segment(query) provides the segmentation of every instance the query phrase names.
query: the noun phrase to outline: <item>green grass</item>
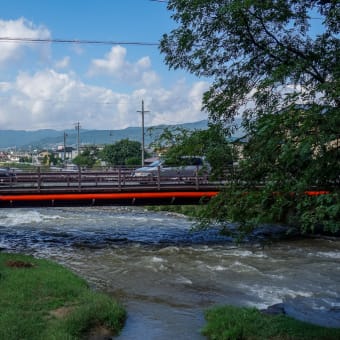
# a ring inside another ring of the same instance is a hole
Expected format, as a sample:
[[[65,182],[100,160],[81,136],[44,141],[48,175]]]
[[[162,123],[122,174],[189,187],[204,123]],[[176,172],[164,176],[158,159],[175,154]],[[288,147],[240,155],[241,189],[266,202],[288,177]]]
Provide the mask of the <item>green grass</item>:
[[[207,311],[205,316],[208,323],[201,332],[211,340],[264,340],[268,339],[275,340],[340,340],[340,329],[326,328],[317,326],[299,321],[283,315],[266,315],[253,308],[241,308],[232,306],[214,307]]]
[[[94,327],[101,325],[110,330],[114,334],[118,334],[123,326],[126,315],[124,309],[109,296],[91,291],[85,281],[63,267],[50,261],[37,259],[23,255],[0,253],[0,339],[13,340],[19,339],[36,340],[42,339],[47,340],[52,339],[56,340],[81,339]],[[60,317],[56,316],[55,312],[64,308],[67,312]]]

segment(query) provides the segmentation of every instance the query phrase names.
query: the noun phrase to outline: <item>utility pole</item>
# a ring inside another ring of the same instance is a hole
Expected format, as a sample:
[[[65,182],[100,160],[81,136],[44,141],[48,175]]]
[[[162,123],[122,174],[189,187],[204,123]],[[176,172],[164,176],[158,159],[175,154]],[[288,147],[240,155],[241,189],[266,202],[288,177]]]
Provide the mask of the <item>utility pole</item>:
[[[63,161],[65,164],[66,156],[66,137],[68,136],[66,132],[64,132],[64,147],[63,145],[64,149],[63,157]]]
[[[80,124],[78,121],[75,125],[75,129],[77,130],[77,155],[81,154],[80,153]]]
[[[144,136],[144,114],[149,112],[151,111],[145,111],[144,108],[144,100],[142,100],[142,110],[138,110],[136,111],[142,114],[142,166],[144,166],[144,151],[145,147]]]

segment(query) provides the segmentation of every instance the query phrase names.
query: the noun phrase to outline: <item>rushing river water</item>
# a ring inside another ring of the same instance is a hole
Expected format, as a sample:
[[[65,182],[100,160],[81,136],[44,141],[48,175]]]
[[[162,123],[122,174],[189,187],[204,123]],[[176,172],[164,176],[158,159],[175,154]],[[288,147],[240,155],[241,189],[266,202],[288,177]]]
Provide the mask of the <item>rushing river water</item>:
[[[88,281],[94,288],[107,292],[120,300],[126,307],[128,314],[126,325],[119,339],[203,339],[199,331],[204,325],[204,310],[216,304],[231,304],[263,308],[284,301],[298,317],[332,326],[337,325],[340,315],[340,241],[319,239],[284,241],[262,247],[259,243],[253,242],[238,247],[213,229],[196,232],[191,231],[192,223],[184,217],[166,213],[149,212],[142,208],[104,207],[85,208],[5,209],[0,210],[0,250],[21,252],[39,257],[52,259],[70,268]],[[325,314],[328,309],[336,312],[331,315]]]

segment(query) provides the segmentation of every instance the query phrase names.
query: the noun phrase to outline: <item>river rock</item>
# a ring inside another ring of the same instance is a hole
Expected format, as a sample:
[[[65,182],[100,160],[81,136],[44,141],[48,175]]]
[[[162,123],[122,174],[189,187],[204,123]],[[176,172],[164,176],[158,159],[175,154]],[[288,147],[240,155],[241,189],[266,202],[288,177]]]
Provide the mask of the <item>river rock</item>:
[[[261,240],[280,240],[294,238],[301,235],[297,228],[293,228],[285,225],[271,224],[265,224],[260,226],[259,226],[253,230],[251,236],[250,234],[250,238],[254,237],[253,238]]]
[[[283,307],[285,314],[301,321],[310,323],[326,327],[340,328],[340,299],[328,300],[323,299],[321,300],[316,298],[310,297],[296,297],[294,298],[286,298],[283,302]]]
[[[260,311],[264,314],[272,315],[276,315],[285,314],[284,305],[283,303],[279,303],[275,304],[266,308]]]

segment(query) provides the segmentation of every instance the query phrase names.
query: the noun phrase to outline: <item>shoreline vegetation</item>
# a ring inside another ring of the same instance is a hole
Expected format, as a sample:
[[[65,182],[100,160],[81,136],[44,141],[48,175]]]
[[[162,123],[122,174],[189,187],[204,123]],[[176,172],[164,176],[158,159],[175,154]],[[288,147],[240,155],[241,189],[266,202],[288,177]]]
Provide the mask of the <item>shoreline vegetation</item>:
[[[283,223],[279,223],[271,222],[273,223],[262,224],[264,225],[273,227],[270,233],[265,235],[268,239],[273,240],[283,240],[289,238],[296,238],[300,237],[305,238],[321,238],[334,240],[335,239],[340,239],[340,231],[332,233],[323,231],[321,227],[315,228],[314,232],[305,232],[301,231],[297,228],[298,227],[294,228]],[[205,206],[199,205],[163,205],[161,206],[155,205],[153,206],[146,206],[145,208],[150,211],[157,212],[167,212],[173,214],[177,214],[185,216],[190,220],[196,222],[193,229],[198,229],[202,228],[199,222],[199,217],[201,213]],[[233,235],[236,243],[243,238],[238,237],[240,233],[236,233]],[[222,227],[220,232],[225,235],[231,236],[233,233],[226,233]],[[262,228],[257,228],[257,231],[261,229]],[[256,231],[256,228],[253,230]]]
[[[0,252],[0,339],[52,340],[77,339],[89,339],[93,336],[102,335],[107,337],[119,334],[124,325],[126,313],[122,306],[111,297],[102,293],[92,291],[88,286],[85,280],[79,277],[69,270],[51,261],[24,255],[4,253]]]
[[[220,306],[209,309],[205,314],[207,323],[202,332],[207,338],[213,340],[241,340],[239,339],[260,340],[272,339],[279,340],[335,340],[340,339],[340,328],[327,328],[303,322],[282,314],[274,315],[270,315],[253,308],[226,306]]]
[[[92,291],[84,280],[62,266],[51,261],[20,254],[0,252],[0,339],[49,340],[110,338],[119,334],[125,323],[126,313],[122,306],[109,296],[99,292]],[[201,332],[207,339],[222,340],[253,339],[302,340],[325,340],[340,339],[340,328],[327,328],[296,320],[284,314],[272,315],[253,308],[230,306],[214,306],[205,312],[206,324]]]

